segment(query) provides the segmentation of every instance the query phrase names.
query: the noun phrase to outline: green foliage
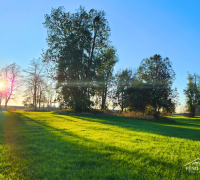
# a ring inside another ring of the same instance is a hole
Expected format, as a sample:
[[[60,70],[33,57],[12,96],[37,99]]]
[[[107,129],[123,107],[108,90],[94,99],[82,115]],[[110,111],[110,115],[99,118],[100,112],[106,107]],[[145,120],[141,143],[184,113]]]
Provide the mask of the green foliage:
[[[126,92],[128,97],[127,100],[127,104],[129,108],[130,111],[141,112],[144,114],[146,110],[148,105],[150,105],[151,98],[150,100],[151,95],[151,91],[152,89],[147,84],[140,82],[142,81],[135,80],[133,86],[129,87]],[[150,112],[149,110],[148,112]]]
[[[198,80],[199,82],[199,75],[198,77],[195,73],[192,77],[192,75],[188,73],[188,81],[189,81],[187,85],[187,87],[188,88],[184,89],[184,93],[186,97],[187,112],[188,111],[190,113],[191,117],[194,117],[195,115],[196,109],[199,104],[200,106],[200,92],[199,87],[200,89],[199,85]]]
[[[135,79],[135,73],[134,75],[132,69],[124,69],[126,70],[118,71],[115,76],[116,80],[115,78],[116,88],[116,96],[118,99],[118,103],[116,104],[120,105],[122,112],[124,108],[127,108],[127,95],[126,91],[128,87],[130,87],[133,83]]]
[[[64,8],[60,7],[56,9],[52,9],[51,15],[45,15],[45,20],[44,24],[47,29],[48,34],[47,41],[49,48],[44,55],[44,61],[56,62],[58,86],[62,88],[62,94],[68,106],[72,107],[77,111],[86,111],[92,104],[90,96],[94,96],[98,77],[97,73],[99,73],[105,78],[104,81],[107,82],[108,77],[101,74],[106,74],[111,71],[116,61],[114,60],[115,56],[115,49],[109,45],[109,33],[110,29],[107,21],[105,17],[105,12],[92,9],[88,12],[81,6],[74,14],[64,12]],[[102,72],[102,68],[106,68],[108,69]],[[99,66],[99,61],[101,62]]]
[[[97,74],[96,72],[97,78],[97,83],[98,81],[97,88],[97,93],[100,97],[101,95],[101,110],[106,109],[106,101],[109,87],[110,89],[111,87],[111,86],[113,78],[113,72],[114,66],[118,60],[118,59],[116,56],[116,50],[112,47],[104,49],[103,49],[97,58]]]
[[[146,101],[146,103],[143,103],[142,108],[143,110],[145,105],[146,104],[150,105],[153,109],[153,114],[156,116],[160,114],[160,110],[170,113],[174,112],[175,108],[175,106],[177,103],[178,94],[176,88],[172,90],[172,85],[173,81],[175,78],[175,74],[172,68],[172,65],[168,58],[164,58],[164,59],[159,55],[155,54],[154,56],[149,58],[143,59],[139,68],[138,67],[137,76],[138,81],[143,84],[140,88],[134,91],[134,89],[132,89],[133,95],[134,93],[136,98],[136,93],[140,93],[140,92],[145,95],[144,97],[139,98],[143,101],[142,102]],[[141,89],[141,88],[145,88],[145,90]],[[146,97],[147,93],[149,97]],[[131,105],[134,106],[135,108],[135,105]]]

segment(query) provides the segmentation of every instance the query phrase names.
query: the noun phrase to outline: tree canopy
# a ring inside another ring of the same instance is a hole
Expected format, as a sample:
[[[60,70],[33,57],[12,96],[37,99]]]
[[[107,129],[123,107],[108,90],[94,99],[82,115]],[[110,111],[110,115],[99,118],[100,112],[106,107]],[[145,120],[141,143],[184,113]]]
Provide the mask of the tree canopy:
[[[111,62],[110,69],[114,68],[113,67],[115,55],[116,50],[111,46],[109,41],[110,29],[107,21],[105,17],[105,12],[92,9],[88,12],[81,6],[75,13],[65,12],[63,6],[52,10],[50,15],[45,15],[45,20],[44,24],[47,29],[47,35],[48,33],[47,42],[49,47],[44,55],[44,61],[51,61],[56,62],[58,87],[62,88],[62,93],[68,106],[74,107],[76,111],[80,111],[88,109],[92,103],[90,99],[95,93],[95,88],[98,83],[97,72],[99,73],[103,62],[109,54],[110,53],[111,57],[108,57],[106,61]],[[100,66],[98,61],[102,62]],[[105,74],[110,71],[109,69]],[[106,65],[110,63],[106,63]]]
[[[153,114],[156,116],[160,114],[160,110],[168,112],[174,112],[176,103],[177,103],[178,94],[177,93],[175,88],[173,91],[172,86],[173,81],[175,78],[175,73],[173,69],[172,70],[172,65],[168,58],[163,59],[160,55],[156,54],[152,57],[148,58],[142,60],[141,64],[138,69],[137,74],[137,81],[139,82],[129,89],[128,92],[129,95],[132,100],[130,101],[129,102],[130,109],[134,109],[142,111],[144,111],[145,107],[148,105],[152,107]]]
[[[199,76],[195,74],[193,75],[192,75],[188,73],[188,81],[189,81],[187,85],[186,89],[184,89],[184,93],[186,97],[186,102],[187,110],[190,114],[192,118],[193,117],[195,116],[196,109],[199,104],[200,106],[200,92],[199,87],[200,89],[199,84]]]
[[[127,89],[132,86],[135,79],[135,73],[134,75],[132,69],[128,69],[128,68],[121,71],[118,71],[116,74],[115,79],[116,77],[115,83],[116,81],[116,96],[118,100],[118,104],[123,112],[124,108],[127,108]]]

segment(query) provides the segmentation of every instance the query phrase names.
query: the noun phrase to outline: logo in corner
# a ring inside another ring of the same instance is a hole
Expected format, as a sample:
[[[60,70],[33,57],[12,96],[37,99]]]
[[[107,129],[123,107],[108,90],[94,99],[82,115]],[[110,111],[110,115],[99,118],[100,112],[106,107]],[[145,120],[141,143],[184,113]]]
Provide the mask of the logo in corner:
[[[200,173],[200,158],[198,158],[184,165],[187,171],[189,171],[191,173]]]

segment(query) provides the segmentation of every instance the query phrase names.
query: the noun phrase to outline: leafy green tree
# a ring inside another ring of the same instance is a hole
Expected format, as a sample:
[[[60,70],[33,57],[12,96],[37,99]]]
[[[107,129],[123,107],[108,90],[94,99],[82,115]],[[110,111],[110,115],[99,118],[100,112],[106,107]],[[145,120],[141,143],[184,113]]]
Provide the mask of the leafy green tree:
[[[150,103],[151,92],[152,88],[148,85],[140,81],[136,80],[135,81],[133,85],[134,86],[129,87],[126,92],[127,94],[127,105],[130,111],[141,112],[144,114],[146,109],[146,108]]]
[[[92,105],[91,96],[95,96],[95,90],[97,82],[97,77],[96,73],[100,71],[97,66],[99,58],[105,56],[106,50],[111,49],[109,40],[108,40],[110,33],[109,34],[110,29],[108,25],[108,22],[105,17],[105,12],[92,9],[88,12],[81,6],[75,13],[65,12],[63,6],[52,10],[50,15],[45,15],[45,20],[44,24],[47,29],[47,35],[48,33],[47,42],[49,47],[44,55],[44,62],[53,61],[56,65],[57,73],[56,77],[58,82],[58,87],[60,87],[65,101],[67,105],[73,108],[77,111],[81,112],[86,110]]]
[[[160,110],[165,111],[172,113],[175,109],[175,106],[177,102],[178,94],[175,88],[173,91],[172,86],[173,81],[175,78],[175,73],[173,69],[172,70],[172,65],[168,58],[164,58],[164,59],[159,55],[155,54],[154,56],[149,58],[143,59],[137,71],[138,79],[139,80],[145,84],[145,87],[149,87],[150,99],[147,101],[149,101],[149,105],[153,108],[153,112],[154,116],[156,116],[160,114]]]
[[[116,56],[116,51],[113,47],[109,47],[111,48],[103,49],[101,53],[97,59],[97,81],[98,83],[97,92],[101,97],[101,109],[106,109],[106,101],[108,92],[108,88],[112,87],[111,86],[111,82],[113,78],[113,72],[114,66],[118,60],[118,59]]]
[[[115,78],[116,76],[116,81],[115,79],[116,85],[116,96],[118,99],[118,104],[121,108],[122,112],[124,109],[125,108],[127,108],[127,94],[126,92],[129,87],[132,86],[133,83],[135,79],[135,77],[133,73],[132,69],[124,69],[126,70],[119,71],[117,72]]]
[[[189,82],[186,89],[184,89],[184,93],[186,97],[187,112],[188,110],[192,118],[193,117],[195,116],[196,109],[199,104],[200,106],[200,92],[198,84],[199,78],[199,76],[195,74],[193,76],[190,74],[188,74],[188,78]]]

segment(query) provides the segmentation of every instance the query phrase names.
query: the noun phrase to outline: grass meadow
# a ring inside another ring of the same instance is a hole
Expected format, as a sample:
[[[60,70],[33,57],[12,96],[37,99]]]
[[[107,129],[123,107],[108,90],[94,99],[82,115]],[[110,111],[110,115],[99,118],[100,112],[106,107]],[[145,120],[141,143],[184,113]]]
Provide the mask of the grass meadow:
[[[193,179],[200,179],[200,173],[192,173],[188,171],[184,165],[200,157],[200,118],[187,118],[176,115],[172,117],[175,121],[156,121],[140,120],[122,117],[97,115],[96,116],[84,115],[62,115],[52,112],[3,111],[0,115],[0,179],[65,179],[69,180],[82,179],[105,179],[109,180],[122,179],[134,179],[138,180],[143,179],[171,179],[182,179],[186,180]]]

